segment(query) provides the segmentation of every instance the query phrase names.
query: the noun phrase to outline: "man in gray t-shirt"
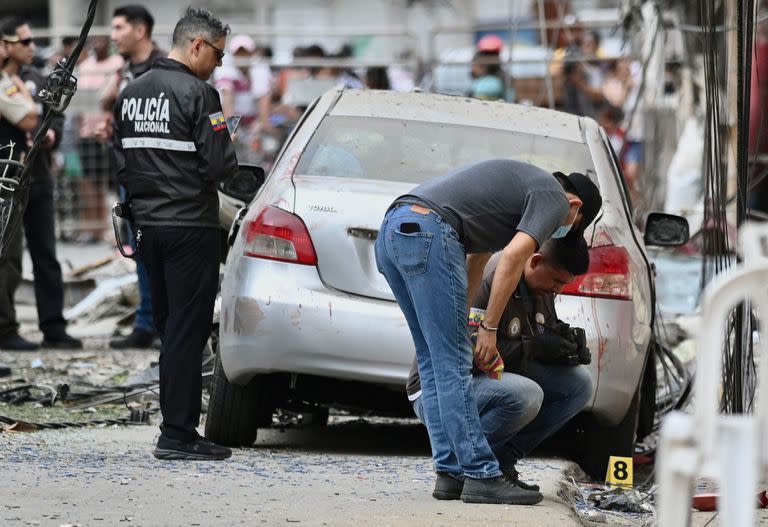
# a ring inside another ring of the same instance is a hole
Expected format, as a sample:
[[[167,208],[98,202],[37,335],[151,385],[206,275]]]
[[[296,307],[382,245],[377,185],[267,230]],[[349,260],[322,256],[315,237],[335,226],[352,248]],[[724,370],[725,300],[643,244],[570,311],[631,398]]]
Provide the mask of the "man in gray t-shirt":
[[[375,244],[377,266],[388,282],[409,326],[414,341],[422,390],[422,406],[438,478],[433,496],[440,499],[458,499],[455,482],[466,479],[460,494],[462,501],[480,503],[535,504],[543,498],[540,493],[522,489],[505,479],[483,433],[471,386],[473,351],[465,330],[469,298],[473,297],[482,277],[482,272],[493,250],[501,252],[491,288],[488,305],[479,332],[473,356],[479,364],[489,363],[497,354],[496,331],[502,312],[520,279],[525,262],[549,237],[564,237],[572,228],[581,232],[594,218],[602,205],[598,189],[587,177],[580,174],[554,176],[529,164],[511,160],[489,160],[464,167],[425,183],[395,201],[386,214]]]
[[[396,203],[414,203],[424,205],[434,210],[456,230],[468,253],[496,252],[503,249],[519,230],[531,236],[540,247],[560,225],[568,210],[569,200],[565,199],[565,192],[562,185],[550,174],[530,164],[507,159],[493,159],[460,168],[441,177],[435,178],[417,187],[407,195],[399,197]]]

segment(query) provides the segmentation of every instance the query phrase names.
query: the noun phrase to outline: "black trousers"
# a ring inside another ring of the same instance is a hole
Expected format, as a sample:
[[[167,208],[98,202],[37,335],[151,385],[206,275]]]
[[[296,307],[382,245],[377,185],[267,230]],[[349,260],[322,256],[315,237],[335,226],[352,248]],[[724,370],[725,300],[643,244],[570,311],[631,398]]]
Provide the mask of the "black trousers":
[[[65,331],[66,323],[62,315],[64,298],[62,272],[56,254],[56,248],[53,194],[53,182],[48,180],[34,181],[30,185],[28,201],[23,218],[24,233],[33,266],[34,280],[34,290],[38,315],[39,327],[45,336],[56,337]],[[19,231],[0,263],[0,338],[17,332],[19,327],[14,306],[15,293],[21,280],[22,260],[22,239]]]
[[[211,331],[214,303],[218,287],[220,240],[220,230],[216,228],[172,227],[145,227],[138,228],[139,238],[138,249],[149,275],[153,303],[154,321],[162,342],[160,357],[160,403],[163,420],[161,431],[166,437],[189,442],[197,437],[196,428],[199,424],[202,390],[201,371],[202,353]]]

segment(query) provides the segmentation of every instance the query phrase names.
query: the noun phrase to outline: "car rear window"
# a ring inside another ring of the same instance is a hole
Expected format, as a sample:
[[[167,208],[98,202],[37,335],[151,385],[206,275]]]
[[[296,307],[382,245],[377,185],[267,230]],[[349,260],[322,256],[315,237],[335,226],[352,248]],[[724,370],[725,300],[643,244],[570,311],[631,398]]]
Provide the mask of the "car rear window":
[[[295,174],[418,183],[445,173],[460,166],[492,158],[510,158],[530,163],[548,171],[595,173],[588,147],[584,144],[542,136],[495,129],[410,120],[337,116],[327,116],[320,124],[304,151],[295,170]]]

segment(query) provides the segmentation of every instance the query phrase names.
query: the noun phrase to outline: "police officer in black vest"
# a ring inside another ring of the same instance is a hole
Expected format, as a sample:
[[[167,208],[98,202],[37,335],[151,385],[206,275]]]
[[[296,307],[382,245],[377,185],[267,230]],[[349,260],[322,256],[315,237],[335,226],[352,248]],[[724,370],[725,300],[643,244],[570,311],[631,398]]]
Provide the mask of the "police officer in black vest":
[[[173,48],[168,57],[155,60],[149,72],[127,86],[117,99],[114,109],[114,132],[119,181],[127,190],[137,235],[139,253],[147,268],[151,284],[155,324],[162,341],[160,360],[160,400],[163,422],[154,455],[160,459],[224,459],[232,455],[230,450],[207,441],[196,432],[201,408],[201,354],[209,337],[218,283],[220,237],[216,183],[236,172],[237,160],[216,90],[205,82],[222,60],[229,28],[206,10],[190,8],[178,22],[173,32]]]

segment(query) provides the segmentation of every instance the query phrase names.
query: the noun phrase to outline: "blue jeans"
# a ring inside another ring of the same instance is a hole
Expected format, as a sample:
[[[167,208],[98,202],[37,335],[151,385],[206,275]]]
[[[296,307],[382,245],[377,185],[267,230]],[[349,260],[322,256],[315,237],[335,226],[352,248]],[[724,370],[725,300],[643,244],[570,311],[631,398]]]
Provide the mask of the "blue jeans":
[[[566,366],[541,364],[535,361],[529,361],[526,376],[540,386],[544,396],[538,415],[516,435],[507,441],[506,448],[503,457],[503,466],[513,465],[528,454],[545,439],[551,436],[584,408],[593,395],[593,382],[588,370],[580,366]]]
[[[475,394],[483,430],[495,455],[503,469],[510,469],[544,440],[560,429],[563,425],[584,408],[592,395],[592,379],[586,368],[540,364],[532,361],[528,367],[530,378],[505,372],[500,380],[493,380],[483,374],[476,375],[473,380]],[[420,397],[413,402],[414,413],[424,423],[422,402]]]
[[[155,332],[153,317],[151,293],[151,288],[148,273],[145,265],[141,260],[137,252],[135,235],[130,225],[126,225],[126,229],[128,234],[128,242],[134,251],[135,257],[137,278],[139,290],[139,305],[136,311],[134,322],[135,329],[151,333]],[[119,191],[120,200],[124,202],[127,198],[127,193],[121,185]]]
[[[539,385],[523,376],[504,372],[500,380],[492,379],[484,374],[474,375],[473,380],[473,388],[483,431],[493,452],[498,460],[502,469],[512,468],[515,463],[509,461],[507,443],[538,415],[545,394]],[[414,413],[424,423],[422,397],[418,397],[413,403]]]
[[[467,284],[465,251],[454,229],[435,213],[421,214],[412,211],[408,204],[391,209],[385,217],[375,244],[377,268],[385,277],[406,319],[414,342],[422,389],[422,404],[424,420],[428,430],[436,471],[475,478],[491,478],[501,474],[499,465],[483,432],[472,382],[472,351],[466,330],[467,310],[466,292]]]

